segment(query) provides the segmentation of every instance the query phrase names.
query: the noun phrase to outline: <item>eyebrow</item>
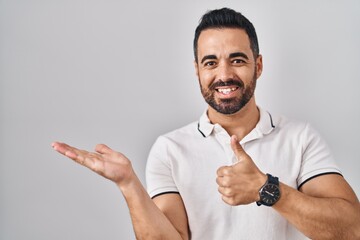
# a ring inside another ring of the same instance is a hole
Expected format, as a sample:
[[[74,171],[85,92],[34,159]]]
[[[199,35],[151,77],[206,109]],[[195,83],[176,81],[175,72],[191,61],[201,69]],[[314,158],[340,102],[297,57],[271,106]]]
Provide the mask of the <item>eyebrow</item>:
[[[229,53],[229,58],[241,57],[246,59],[249,60],[249,58],[245,53],[241,52],[235,52],[230,54]],[[202,63],[207,60],[212,59],[217,59],[216,55],[208,55],[204,56],[201,60],[201,64]]]
[[[244,53],[242,52],[234,52],[236,53],[231,53],[229,56],[229,58],[241,57],[246,59],[249,60],[248,56]]]
[[[207,55],[203,57],[201,61],[202,64],[205,60],[212,59],[217,59],[216,55]]]

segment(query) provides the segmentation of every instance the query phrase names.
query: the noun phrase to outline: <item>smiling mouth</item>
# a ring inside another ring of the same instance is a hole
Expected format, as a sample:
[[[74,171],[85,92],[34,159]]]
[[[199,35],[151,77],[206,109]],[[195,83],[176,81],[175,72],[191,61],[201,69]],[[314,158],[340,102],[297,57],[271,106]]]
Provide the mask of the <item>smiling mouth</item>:
[[[228,95],[237,90],[239,87],[223,87],[221,88],[216,88],[216,91],[225,95]]]

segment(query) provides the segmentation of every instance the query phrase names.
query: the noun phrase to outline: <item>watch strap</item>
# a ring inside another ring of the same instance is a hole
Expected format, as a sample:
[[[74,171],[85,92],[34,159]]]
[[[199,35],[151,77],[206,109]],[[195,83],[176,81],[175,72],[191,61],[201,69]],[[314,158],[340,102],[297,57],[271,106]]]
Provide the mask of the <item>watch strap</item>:
[[[267,183],[274,184],[278,186],[279,186],[279,181],[278,177],[272,176],[272,175],[267,173],[268,178]]]

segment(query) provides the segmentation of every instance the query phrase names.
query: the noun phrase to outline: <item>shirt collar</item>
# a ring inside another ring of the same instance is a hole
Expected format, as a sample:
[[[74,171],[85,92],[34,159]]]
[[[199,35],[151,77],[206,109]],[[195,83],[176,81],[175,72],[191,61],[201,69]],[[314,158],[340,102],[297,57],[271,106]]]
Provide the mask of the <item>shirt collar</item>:
[[[275,127],[275,124],[273,120],[272,115],[268,112],[259,107],[258,108],[260,112],[260,117],[259,121],[256,126],[245,138],[247,138],[254,134],[258,135],[266,135],[270,133]],[[207,109],[201,116],[198,123],[198,130],[200,134],[204,137],[207,137],[213,132],[215,125],[211,123],[207,115]]]
[[[207,115],[207,110],[205,110],[201,116],[199,121],[198,124],[198,130],[202,135],[203,137],[207,137],[211,134],[213,130],[215,125],[211,123]]]

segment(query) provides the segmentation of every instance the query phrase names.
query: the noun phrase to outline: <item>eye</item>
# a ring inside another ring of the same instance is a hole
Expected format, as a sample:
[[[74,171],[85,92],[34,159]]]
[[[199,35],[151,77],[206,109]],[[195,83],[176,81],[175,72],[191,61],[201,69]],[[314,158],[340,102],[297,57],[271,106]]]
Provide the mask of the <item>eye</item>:
[[[216,62],[214,61],[208,61],[204,63],[204,66],[207,67],[212,67],[216,65]]]
[[[242,59],[233,59],[232,62],[233,64],[240,65],[241,63],[241,65],[246,63],[247,62]]]

